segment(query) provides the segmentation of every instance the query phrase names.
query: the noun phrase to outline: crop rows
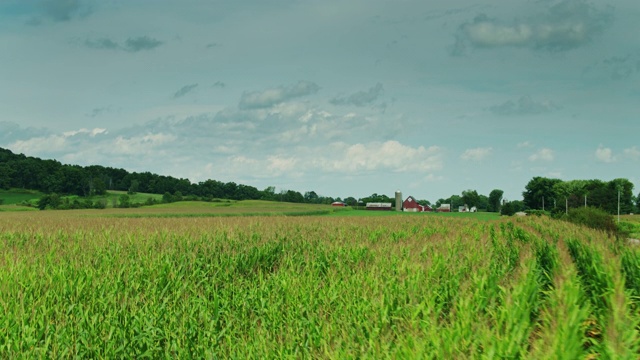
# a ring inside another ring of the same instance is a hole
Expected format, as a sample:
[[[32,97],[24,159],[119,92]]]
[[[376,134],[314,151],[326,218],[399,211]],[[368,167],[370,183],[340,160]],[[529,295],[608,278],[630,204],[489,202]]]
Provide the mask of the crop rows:
[[[0,313],[0,358],[74,358],[284,358],[291,357],[346,358],[635,358],[639,356],[640,253],[604,234],[541,218],[480,222],[469,219],[405,216],[366,218],[290,217],[190,218],[94,218],[54,213],[29,213],[0,217]]]

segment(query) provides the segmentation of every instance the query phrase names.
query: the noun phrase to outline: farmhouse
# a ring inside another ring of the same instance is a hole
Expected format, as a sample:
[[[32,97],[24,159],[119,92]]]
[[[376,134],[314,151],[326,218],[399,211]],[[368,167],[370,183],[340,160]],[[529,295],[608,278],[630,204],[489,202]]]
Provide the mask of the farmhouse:
[[[403,211],[408,212],[420,212],[429,211],[433,210],[428,206],[425,206],[418,204],[416,200],[413,196],[410,196],[406,199],[405,199],[402,205]]]
[[[459,212],[477,212],[477,208],[474,206],[473,205],[470,209],[466,203],[464,206],[459,206]]]
[[[392,203],[375,203],[371,202],[373,203],[366,203],[366,210],[385,210],[389,211],[392,210]]]

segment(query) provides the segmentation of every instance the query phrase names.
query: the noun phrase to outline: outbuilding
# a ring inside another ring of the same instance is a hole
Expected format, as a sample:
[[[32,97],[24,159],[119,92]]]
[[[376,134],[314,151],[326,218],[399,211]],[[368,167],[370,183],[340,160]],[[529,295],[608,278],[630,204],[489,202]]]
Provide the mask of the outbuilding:
[[[392,203],[375,203],[371,202],[373,203],[366,203],[366,210],[379,210],[388,211],[392,210]]]
[[[331,206],[336,207],[344,207],[347,205],[343,202],[339,202],[338,201],[331,203]]]

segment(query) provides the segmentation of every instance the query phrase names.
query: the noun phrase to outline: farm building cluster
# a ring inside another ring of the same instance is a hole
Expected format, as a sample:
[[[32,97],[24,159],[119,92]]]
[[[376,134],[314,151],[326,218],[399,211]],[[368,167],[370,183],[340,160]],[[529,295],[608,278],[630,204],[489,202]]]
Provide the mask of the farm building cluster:
[[[433,208],[428,205],[421,205],[413,196],[409,196],[403,201],[401,192],[398,190],[395,194],[395,208],[397,211],[412,212],[451,212],[452,210],[450,204],[441,204],[438,208]],[[383,210],[389,211],[393,210],[393,204],[391,203],[371,202],[366,204],[366,210]],[[476,212],[477,210],[475,206],[470,208],[466,205],[459,207],[458,212]]]

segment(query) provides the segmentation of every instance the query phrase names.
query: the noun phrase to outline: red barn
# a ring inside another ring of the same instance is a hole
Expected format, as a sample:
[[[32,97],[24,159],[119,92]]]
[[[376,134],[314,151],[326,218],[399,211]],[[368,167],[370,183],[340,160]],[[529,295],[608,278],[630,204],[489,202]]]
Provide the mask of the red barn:
[[[332,206],[337,207],[345,207],[345,203],[341,202],[334,202],[330,205]]]
[[[412,212],[420,212],[429,211],[433,210],[428,206],[425,206],[418,204],[416,200],[413,196],[409,196],[403,203],[403,211]]]

